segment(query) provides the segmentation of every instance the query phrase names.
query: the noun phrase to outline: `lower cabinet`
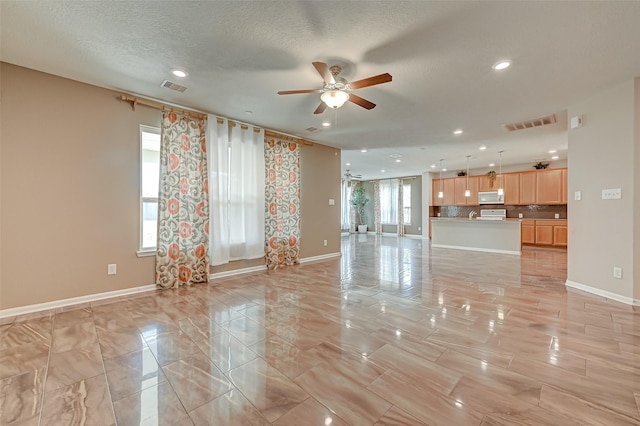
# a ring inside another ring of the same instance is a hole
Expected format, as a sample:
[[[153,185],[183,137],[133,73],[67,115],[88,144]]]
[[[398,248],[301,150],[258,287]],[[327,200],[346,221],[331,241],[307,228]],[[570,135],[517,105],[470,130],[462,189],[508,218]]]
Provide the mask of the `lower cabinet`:
[[[522,220],[522,243],[543,246],[551,246],[566,247],[568,239],[567,236],[567,220]]]
[[[535,220],[522,220],[521,236],[523,244],[535,244]]]

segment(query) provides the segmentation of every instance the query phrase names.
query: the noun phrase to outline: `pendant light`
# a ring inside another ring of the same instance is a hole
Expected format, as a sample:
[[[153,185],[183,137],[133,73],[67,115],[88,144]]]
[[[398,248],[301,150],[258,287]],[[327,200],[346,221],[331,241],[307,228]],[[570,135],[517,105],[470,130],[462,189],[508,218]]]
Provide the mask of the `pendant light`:
[[[501,168],[502,156],[503,151],[499,151],[499,178],[500,176],[499,182],[498,195],[504,195],[503,182],[503,180]]]
[[[438,193],[438,198],[442,199],[444,196],[443,188],[442,173],[442,167],[443,159],[440,159],[440,190]]]
[[[465,194],[464,192],[465,197],[470,197],[471,194],[469,188],[469,165],[470,155],[468,155],[466,156],[467,160],[467,164],[466,183],[466,187]]]

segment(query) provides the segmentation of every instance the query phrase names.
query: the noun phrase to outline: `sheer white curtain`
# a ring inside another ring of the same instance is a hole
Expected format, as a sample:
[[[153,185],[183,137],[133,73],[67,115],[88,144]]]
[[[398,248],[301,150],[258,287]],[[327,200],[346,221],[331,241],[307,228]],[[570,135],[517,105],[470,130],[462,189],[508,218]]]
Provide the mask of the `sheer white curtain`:
[[[381,224],[389,224],[396,225],[397,223],[398,193],[399,183],[398,179],[388,179],[384,180],[380,180],[380,204]]]
[[[260,258],[264,256],[264,215],[265,203],[264,199],[265,177],[264,154],[264,131],[257,132],[253,129],[237,124],[230,126],[227,120],[220,120],[214,116],[209,116],[207,131],[207,144],[209,160],[209,169],[210,182],[209,186],[210,204],[210,260],[212,265],[220,265],[234,260]]]
[[[349,182],[348,180],[342,180],[341,189],[341,230],[348,230],[350,227],[350,208],[351,210],[350,201],[350,196],[351,192]]]
[[[229,226],[230,260],[249,259],[264,257],[265,233],[265,168],[264,145],[264,130],[256,131],[250,127],[237,125],[230,130],[230,182],[229,205]]]

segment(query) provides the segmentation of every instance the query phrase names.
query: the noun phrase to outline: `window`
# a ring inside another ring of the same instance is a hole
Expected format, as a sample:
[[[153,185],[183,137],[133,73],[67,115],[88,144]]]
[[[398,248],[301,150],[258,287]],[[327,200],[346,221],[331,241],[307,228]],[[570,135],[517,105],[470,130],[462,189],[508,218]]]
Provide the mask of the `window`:
[[[411,225],[411,184],[403,184],[403,205],[404,225]]]
[[[346,230],[350,229],[350,181],[346,180],[342,180],[341,193],[341,229]]]
[[[388,225],[397,225],[397,216],[398,194],[399,181],[395,179],[380,180],[380,201],[381,223]]]
[[[144,126],[140,126],[141,154],[141,196],[140,209],[141,213],[140,218],[140,251],[151,251],[156,249],[157,241],[157,223],[159,180],[160,150],[160,129]]]

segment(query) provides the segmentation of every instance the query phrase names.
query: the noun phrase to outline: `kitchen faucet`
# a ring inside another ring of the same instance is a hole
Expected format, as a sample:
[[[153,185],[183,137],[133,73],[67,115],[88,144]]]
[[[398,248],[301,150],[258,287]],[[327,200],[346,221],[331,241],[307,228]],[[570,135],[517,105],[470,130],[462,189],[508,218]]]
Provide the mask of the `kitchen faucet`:
[[[478,214],[477,213],[476,211],[471,211],[469,214],[469,220],[472,220],[473,216]]]

